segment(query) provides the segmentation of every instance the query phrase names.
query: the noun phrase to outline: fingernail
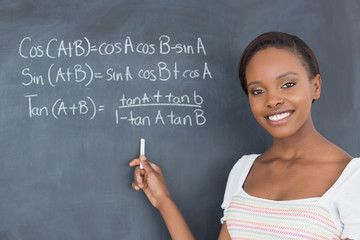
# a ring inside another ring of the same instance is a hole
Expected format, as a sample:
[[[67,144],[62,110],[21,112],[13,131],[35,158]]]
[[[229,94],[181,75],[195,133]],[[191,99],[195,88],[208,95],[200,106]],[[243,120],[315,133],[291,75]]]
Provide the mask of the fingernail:
[[[146,156],[142,155],[140,156],[140,160],[146,160]]]

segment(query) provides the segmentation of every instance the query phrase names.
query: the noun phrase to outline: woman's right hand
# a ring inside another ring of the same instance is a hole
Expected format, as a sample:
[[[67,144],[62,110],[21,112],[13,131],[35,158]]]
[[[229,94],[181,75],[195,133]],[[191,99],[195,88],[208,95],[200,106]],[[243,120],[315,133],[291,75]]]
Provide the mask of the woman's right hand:
[[[147,160],[145,156],[140,156],[140,158],[134,159],[128,164],[132,167],[135,167],[134,172],[134,178],[132,184],[133,188],[138,191],[142,189],[152,205],[158,209],[164,220],[169,231],[170,235],[173,240],[195,240],[194,236],[192,235],[191,231],[181,213],[172,199],[170,195],[164,179],[163,174],[160,167],[153,163]],[[144,169],[139,169],[140,161]]]
[[[164,201],[171,199],[171,197],[165,182],[163,174],[161,168],[155,164],[147,160],[145,156],[139,156],[141,157],[132,160],[129,165],[134,168],[134,176],[132,184],[133,189],[137,191],[142,189],[149,200],[154,207],[159,209]],[[139,169],[140,161],[144,169]]]

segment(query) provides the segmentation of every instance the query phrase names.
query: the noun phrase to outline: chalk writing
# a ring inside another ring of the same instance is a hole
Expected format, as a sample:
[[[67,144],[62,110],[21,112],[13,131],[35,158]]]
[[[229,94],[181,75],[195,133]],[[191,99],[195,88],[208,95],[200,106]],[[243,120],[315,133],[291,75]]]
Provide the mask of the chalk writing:
[[[206,123],[206,118],[202,109],[203,97],[194,90],[193,95],[184,94],[179,96],[171,93],[162,94],[159,90],[154,94],[149,94],[145,93],[138,97],[127,97],[126,94],[122,94],[122,96],[119,100],[120,103],[115,111],[115,123],[118,124],[124,120],[131,125],[138,126],[151,126],[151,123],[158,124],[200,126]],[[49,104],[38,104],[40,98],[39,94],[29,94],[23,96],[27,99],[28,105],[28,115],[30,118],[51,117],[58,120],[64,118],[78,115],[85,116],[90,120],[94,119],[98,113],[105,110],[107,106],[97,104],[90,95],[82,99],[74,101],[66,99],[60,98],[52,100]],[[139,115],[135,116],[133,110],[127,111],[122,111],[125,109],[138,108],[138,109],[151,107],[156,109],[156,115],[152,116],[146,115]],[[165,108],[163,107],[171,108],[176,107],[192,109],[190,113],[183,116],[178,115],[175,110],[171,110],[164,114],[160,108]],[[109,109],[113,109],[112,105]]]
[[[87,57],[92,53],[104,56],[119,54],[137,54],[152,55],[157,53],[165,55],[170,54],[188,54],[195,55],[193,54],[206,55],[206,50],[202,39],[199,37],[191,43],[180,43],[176,42],[174,43],[168,35],[161,35],[157,42],[150,43],[136,42],[129,36],[127,36],[120,41],[111,43],[105,42],[98,44],[92,44],[87,37],[73,41],[62,40],[55,38],[50,39],[44,44],[36,44],[31,37],[24,37],[20,42],[18,51],[20,56],[23,58],[52,58],[50,59],[65,57]]]
[[[121,37],[114,41],[104,41],[96,43],[85,37],[80,39],[70,40],[55,38],[40,41],[28,36],[20,39],[18,52],[20,56],[28,66],[22,66],[20,70],[21,79],[20,83],[25,88],[31,89],[32,94],[27,90],[23,96],[27,105],[29,119],[52,118],[57,120],[68,119],[93,120],[100,114],[105,114],[115,121],[116,125],[125,124],[136,127],[147,127],[160,125],[175,126],[201,126],[207,123],[206,115],[203,109],[205,101],[197,89],[190,89],[180,94],[177,89],[144,91],[143,93],[135,95],[125,91],[116,96],[106,96],[106,100],[92,94],[76,94],[71,97],[62,95],[63,89],[74,89],[83,90],[96,87],[120,84],[124,87],[136,88],[146,83],[154,85],[176,81],[203,81],[213,79],[213,73],[210,66],[205,58],[208,54],[202,38],[198,37],[186,42],[177,41],[166,35],[162,35],[151,42],[144,42],[129,36]],[[189,65],[186,61],[170,61],[166,56],[180,54],[184,59],[199,56],[201,60]],[[121,63],[109,62],[103,64],[99,59],[117,55],[121,56]],[[57,89],[62,89],[50,99],[46,94],[38,93],[35,89],[44,89],[40,92],[46,91],[50,87],[55,94]],[[129,56],[134,56],[128,64],[124,64]],[[142,59],[150,57],[155,60],[148,62]],[[41,60],[44,64],[38,65],[33,63]],[[60,59],[76,59],[71,61],[65,61]],[[177,82],[177,86],[181,86],[182,82]],[[134,57],[139,60],[134,64]],[[102,105],[102,101],[108,103]]]
[[[49,85],[53,87],[59,84],[70,83],[83,83],[84,86],[88,86],[95,80],[103,80],[109,82],[129,81],[134,79],[130,66],[126,66],[124,71],[114,69],[114,67],[106,69],[105,72],[98,71],[94,71],[94,68],[87,63],[81,64],[76,64],[73,66],[65,66],[61,65],[57,66],[54,63],[50,65],[46,74],[39,74],[35,72],[31,72],[31,69],[27,67],[22,69],[21,73],[23,77],[22,85],[26,86],[35,85],[42,86]],[[136,69],[138,80],[144,79],[151,82],[160,81],[168,81],[171,79],[176,80],[180,78],[187,79],[201,79],[203,80],[207,78],[212,79],[212,74],[206,61],[200,68],[180,70],[176,62],[170,66],[164,62],[160,62],[150,69]]]
[[[178,114],[173,110],[167,111],[161,110],[157,110],[156,116],[140,115],[136,115],[132,110],[127,114],[122,114],[116,109],[116,124],[120,124],[120,121],[125,121],[129,122],[132,126],[151,126],[152,124],[156,125],[160,124],[161,125],[171,125],[194,126],[200,126],[206,124],[206,118],[202,109],[195,109],[189,114],[181,114],[183,115]]]
[[[89,120],[91,120],[96,116],[97,112],[104,111],[106,107],[103,105],[97,106],[91,97],[88,96],[84,99],[69,103],[61,98],[57,99],[49,106],[40,106],[34,104],[34,98],[38,97],[38,94],[32,94],[24,96],[28,101],[28,113],[30,118],[36,117],[49,116],[49,111],[51,114],[51,116],[57,119],[62,116],[73,115],[71,116],[80,115],[87,115]]]

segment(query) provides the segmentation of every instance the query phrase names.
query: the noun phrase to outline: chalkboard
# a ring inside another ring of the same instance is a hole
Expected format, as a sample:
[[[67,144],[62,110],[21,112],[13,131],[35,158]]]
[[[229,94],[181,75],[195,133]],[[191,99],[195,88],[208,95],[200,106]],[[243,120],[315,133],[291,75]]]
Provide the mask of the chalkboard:
[[[132,170],[128,165],[131,159],[139,155],[139,139],[145,137],[147,157],[162,167],[170,191],[197,239],[216,239],[220,230],[221,204],[228,174],[234,163],[244,154],[263,152],[271,143],[271,138],[254,120],[249,109],[247,98],[242,92],[237,75],[238,62],[243,49],[255,36],[267,31],[282,31],[297,35],[306,41],[318,57],[323,80],[322,97],[313,105],[313,117],[316,127],[322,134],[354,156],[360,156],[360,132],[357,126],[360,120],[360,14],[360,1],[271,1],[159,0],[155,1],[123,0],[83,1],[2,0],[0,6],[0,120],[0,240],[95,239],[171,239],[162,220],[143,194],[131,189]]]

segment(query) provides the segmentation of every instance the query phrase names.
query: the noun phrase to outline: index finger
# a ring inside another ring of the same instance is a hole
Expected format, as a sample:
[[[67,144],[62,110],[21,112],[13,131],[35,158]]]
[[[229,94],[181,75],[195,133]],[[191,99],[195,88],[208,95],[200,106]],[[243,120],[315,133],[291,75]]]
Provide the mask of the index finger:
[[[138,158],[136,158],[132,160],[129,164],[130,167],[132,167],[140,165],[140,159]]]
[[[156,164],[154,164],[148,160],[146,159],[141,159],[141,162],[145,171],[148,172],[153,172],[154,170],[153,166]]]

